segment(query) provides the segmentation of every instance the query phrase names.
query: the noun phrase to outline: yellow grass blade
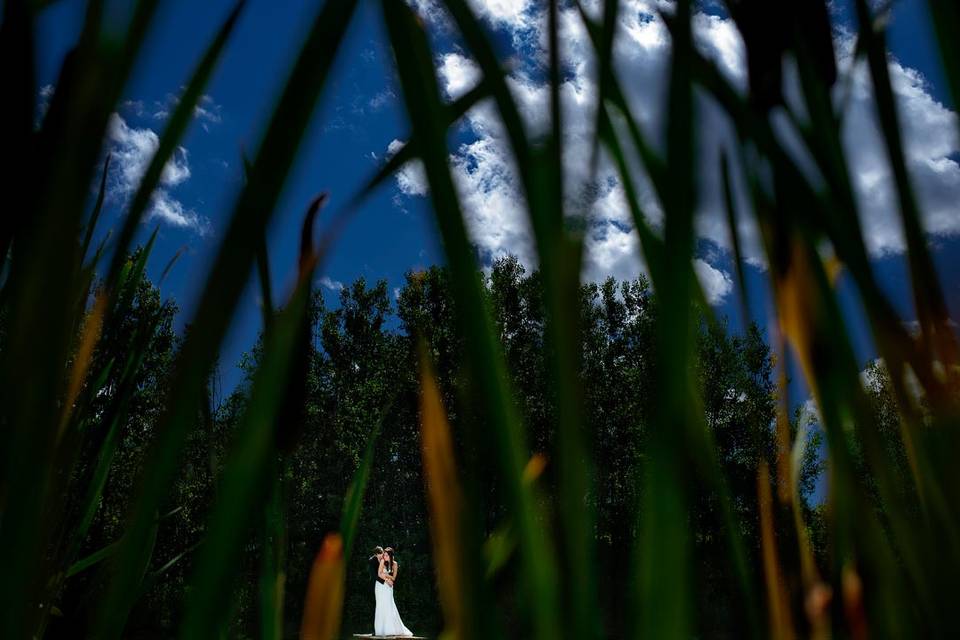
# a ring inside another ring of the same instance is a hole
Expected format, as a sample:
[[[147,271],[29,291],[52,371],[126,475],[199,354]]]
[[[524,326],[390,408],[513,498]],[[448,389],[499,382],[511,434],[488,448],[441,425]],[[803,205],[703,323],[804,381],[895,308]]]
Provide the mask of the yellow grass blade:
[[[330,533],[326,537],[314,561],[309,580],[305,603],[300,636],[305,640],[333,640],[338,637],[344,600],[345,574],[342,537],[338,533]]]
[[[462,494],[457,477],[449,424],[433,371],[426,352],[421,349],[421,384],[420,407],[422,453],[424,474],[429,499],[430,521],[439,594],[446,623],[444,638],[464,638],[463,581],[460,560]]]
[[[69,422],[75,403],[87,374],[88,369],[92,359],[94,349],[99,339],[102,329],[104,317],[109,297],[102,291],[96,298],[93,307],[88,315],[82,331],[80,341],[70,374],[66,396],[55,442],[59,443]]]
[[[765,461],[760,464],[758,476],[758,493],[761,523],[761,541],[764,571],[766,582],[770,629],[770,636],[784,640],[791,640],[795,637],[789,600],[777,552],[772,509],[772,499],[768,466]]]

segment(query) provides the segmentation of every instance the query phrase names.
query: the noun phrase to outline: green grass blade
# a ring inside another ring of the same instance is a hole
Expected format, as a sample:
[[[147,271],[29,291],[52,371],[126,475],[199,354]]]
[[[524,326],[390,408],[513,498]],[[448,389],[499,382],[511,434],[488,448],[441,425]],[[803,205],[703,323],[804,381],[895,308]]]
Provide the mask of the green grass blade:
[[[549,538],[539,521],[533,492],[522,484],[521,476],[527,457],[522,429],[513,401],[500,348],[494,336],[459,203],[447,163],[446,129],[442,127],[442,106],[428,43],[410,10],[401,3],[385,0],[383,8],[411,123],[430,187],[433,204],[454,286],[461,330],[472,339],[467,341],[467,358],[481,397],[487,398],[490,422],[496,444],[499,469],[506,487],[510,509],[516,516],[525,592],[532,611],[534,637],[544,640],[560,637],[557,618],[558,606],[555,566],[550,562]]]
[[[132,590],[134,577],[130,570],[144,547],[141,543],[148,532],[148,519],[162,499],[177,468],[179,455],[200,403],[207,373],[211,368],[254,261],[255,243],[264,233],[344,34],[351,20],[356,1],[327,2],[317,15],[290,75],[283,93],[274,112],[245,187],[238,199],[219,252],[210,273],[193,322],[180,354],[166,405],[167,409],[158,426],[160,437],[145,469],[138,498],[130,521],[129,540],[119,554],[116,574],[107,597],[102,603],[100,635],[111,638],[120,635],[129,605],[127,595]]]
[[[283,637],[283,619],[286,571],[285,565],[286,559],[287,531],[285,516],[286,510],[282,466],[283,462],[279,461],[268,474],[272,477],[269,497],[265,506],[264,519],[260,583],[260,618],[261,638],[268,640],[278,640]]]
[[[92,239],[93,234],[101,212],[105,197],[106,185],[111,158],[111,154],[107,154],[103,166],[101,179],[95,204],[86,224],[86,228],[79,255],[82,260],[86,255]]]
[[[234,591],[223,586],[232,584],[239,569],[242,551],[255,516],[266,503],[271,485],[270,472],[274,467],[276,430],[272,428],[282,407],[296,349],[299,345],[299,328],[306,316],[310,287],[308,281],[302,283],[288,306],[279,314],[265,343],[261,364],[254,378],[249,404],[237,427],[236,441],[224,469],[218,497],[209,519],[206,536],[197,557],[180,636],[191,638],[215,637],[226,621]]]
[[[114,554],[119,547],[119,540],[106,546],[78,561],[72,564],[67,571],[65,577],[69,578],[95,565]]]
[[[681,1],[676,4],[672,34],[672,52],[668,93],[666,139],[666,164],[670,169],[662,196],[664,211],[664,242],[668,250],[664,253],[665,281],[659,288],[660,304],[657,357],[659,364],[658,382],[661,396],[651,430],[642,521],[639,586],[640,628],[643,636],[661,638],[688,638],[693,630],[694,610],[692,596],[693,567],[689,560],[691,545],[687,524],[689,504],[688,485],[681,470],[683,466],[684,434],[692,431],[689,399],[693,396],[686,368],[694,361],[692,321],[689,302],[691,287],[686,268],[692,258],[694,202],[692,116],[693,102],[690,67],[692,45],[690,1]],[[681,366],[669,366],[667,362],[678,362]]]
[[[743,253],[741,247],[733,188],[728,157],[724,152],[721,156],[721,170],[724,193],[724,204],[727,223],[734,255],[735,266],[738,283],[742,321],[744,328],[748,327],[751,318],[745,274]]]
[[[348,200],[345,210],[352,210],[360,206],[367,197],[407,163],[416,159],[417,152],[413,141],[409,141],[401,146],[374,175],[370,178],[358,192]],[[448,114],[447,127],[451,126],[457,122],[474,106],[489,95],[484,83],[480,81],[478,85],[447,106]]]

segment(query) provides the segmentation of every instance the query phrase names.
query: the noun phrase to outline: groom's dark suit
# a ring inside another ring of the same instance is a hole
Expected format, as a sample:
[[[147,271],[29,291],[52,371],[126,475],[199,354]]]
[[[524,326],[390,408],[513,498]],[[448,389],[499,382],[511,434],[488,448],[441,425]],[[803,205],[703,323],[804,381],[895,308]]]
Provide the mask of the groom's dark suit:
[[[384,580],[379,577],[379,559],[375,556],[371,556],[368,561],[369,571],[371,579],[377,581],[375,582],[384,583]]]

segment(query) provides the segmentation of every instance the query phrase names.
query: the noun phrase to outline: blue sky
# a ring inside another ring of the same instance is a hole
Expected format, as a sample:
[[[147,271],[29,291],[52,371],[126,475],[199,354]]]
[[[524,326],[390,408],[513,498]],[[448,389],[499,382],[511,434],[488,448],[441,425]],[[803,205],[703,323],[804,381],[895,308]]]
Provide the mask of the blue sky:
[[[150,270],[156,278],[168,259],[182,247],[188,248],[163,285],[164,294],[175,298],[183,310],[179,321],[187,322],[241,180],[240,152],[254,153],[266,118],[319,3],[250,1],[207,91],[209,97],[182,144],[184,149],[167,170],[167,184],[142,235],[159,225],[160,231]],[[275,291],[284,296],[293,282],[300,220],[306,203],[321,190],[330,192],[330,212],[349,198],[382,161],[392,142],[403,138],[407,129],[377,3],[364,1],[353,23],[270,229],[269,247]],[[954,161],[958,147],[953,120],[923,2],[908,0],[897,3],[889,37],[904,106],[919,124],[906,135],[918,170],[918,191],[932,203],[932,241],[954,318],[960,305],[960,284],[946,275],[960,273],[960,214],[951,207],[960,195],[960,170]],[[117,114],[109,145],[122,161],[115,163],[110,202],[99,232],[116,227],[145,149],[164,124],[162,116],[231,6],[232,1],[166,1]],[[336,301],[336,283],[348,283],[363,275],[368,281],[386,279],[391,290],[402,284],[404,272],[442,261],[421,178],[412,168],[372,197],[345,230],[317,278],[330,304]],[[530,264],[532,260],[518,214],[516,192],[492,113],[478,108],[456,132],[451,157],[482,256],[514,253]],[[516,70],[512,82],[533,130],[537,130],[540,95],[537,3],[520,0],[475,0],[478,10],[497,35],[502,52]],[[890,297],[906,319],[913,318],[907,277],[884,190],[868,186],[885,183],[881,156],[870,142],[869,117],[856,117],[867,128],[850,132],[863,173],[865,200],[877,215],[866,227],[875,247],[875,267]],[[631,277],[642,270],[622,215],[617,184],[598,200],[598,223],[590,228],[594,249],[585,268],[585,278]],[[740,323],[728,246],[710,214],[714,201],[705,195],[699,268],[721,313]],[[53,84],[64,53],[77,35],[84,3],[66,0],[45,11],[41,20],[40,86]],[[656,87],[665,58],[656,27],[627,16],[621,78],[644,78],[635,84]],[[469,88],[475,72],[429,0],[414,1],[434,29],[442,84],[451,97]],[[239,378],[234,366],[261,328],[253,279],[220,359],[224,386],[230,389]],[[589,68],[576,57],[584,41],[573,27],[564,41],[572,59],[565,96],[570,99],[571,149],[575,150],[586,134],[576,128],[588,120],[576,111],[578,101],[590,97]],[[723,60],[731,77],[743,79],[728,23],[715,16],[699,25],[707,49]],[[874,355],[849,283],[840,285],[861,361]],[[748,267],[755,320],[766,326],[770,314],[762,265]],[[630,95],[649,125],[657,124],[657,88]],[[842,27],[849,12],[838,2],[838,25]],[[623,3],[643,15],[643,0]],[[113,17],[120,29],[123,11]],[[707,145],[721,142],[706,134]],[[571,167],[572,184],[580,169]]]

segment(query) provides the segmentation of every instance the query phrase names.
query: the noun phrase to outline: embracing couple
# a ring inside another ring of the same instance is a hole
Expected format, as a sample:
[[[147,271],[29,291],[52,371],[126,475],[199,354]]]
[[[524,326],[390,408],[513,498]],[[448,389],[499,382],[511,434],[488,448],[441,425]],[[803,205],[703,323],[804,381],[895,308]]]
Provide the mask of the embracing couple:
[[[385,549],[378,546],[374,548],[374,555],[367,559],[371,576],[374,580],[375,598],[376,605],[375,609],[374,636],[413,636],[412,632],[404,626],[396,606],[394,598],[394,586],[397,579],[399,565],[394,556],[394,550],[389,547]]]

